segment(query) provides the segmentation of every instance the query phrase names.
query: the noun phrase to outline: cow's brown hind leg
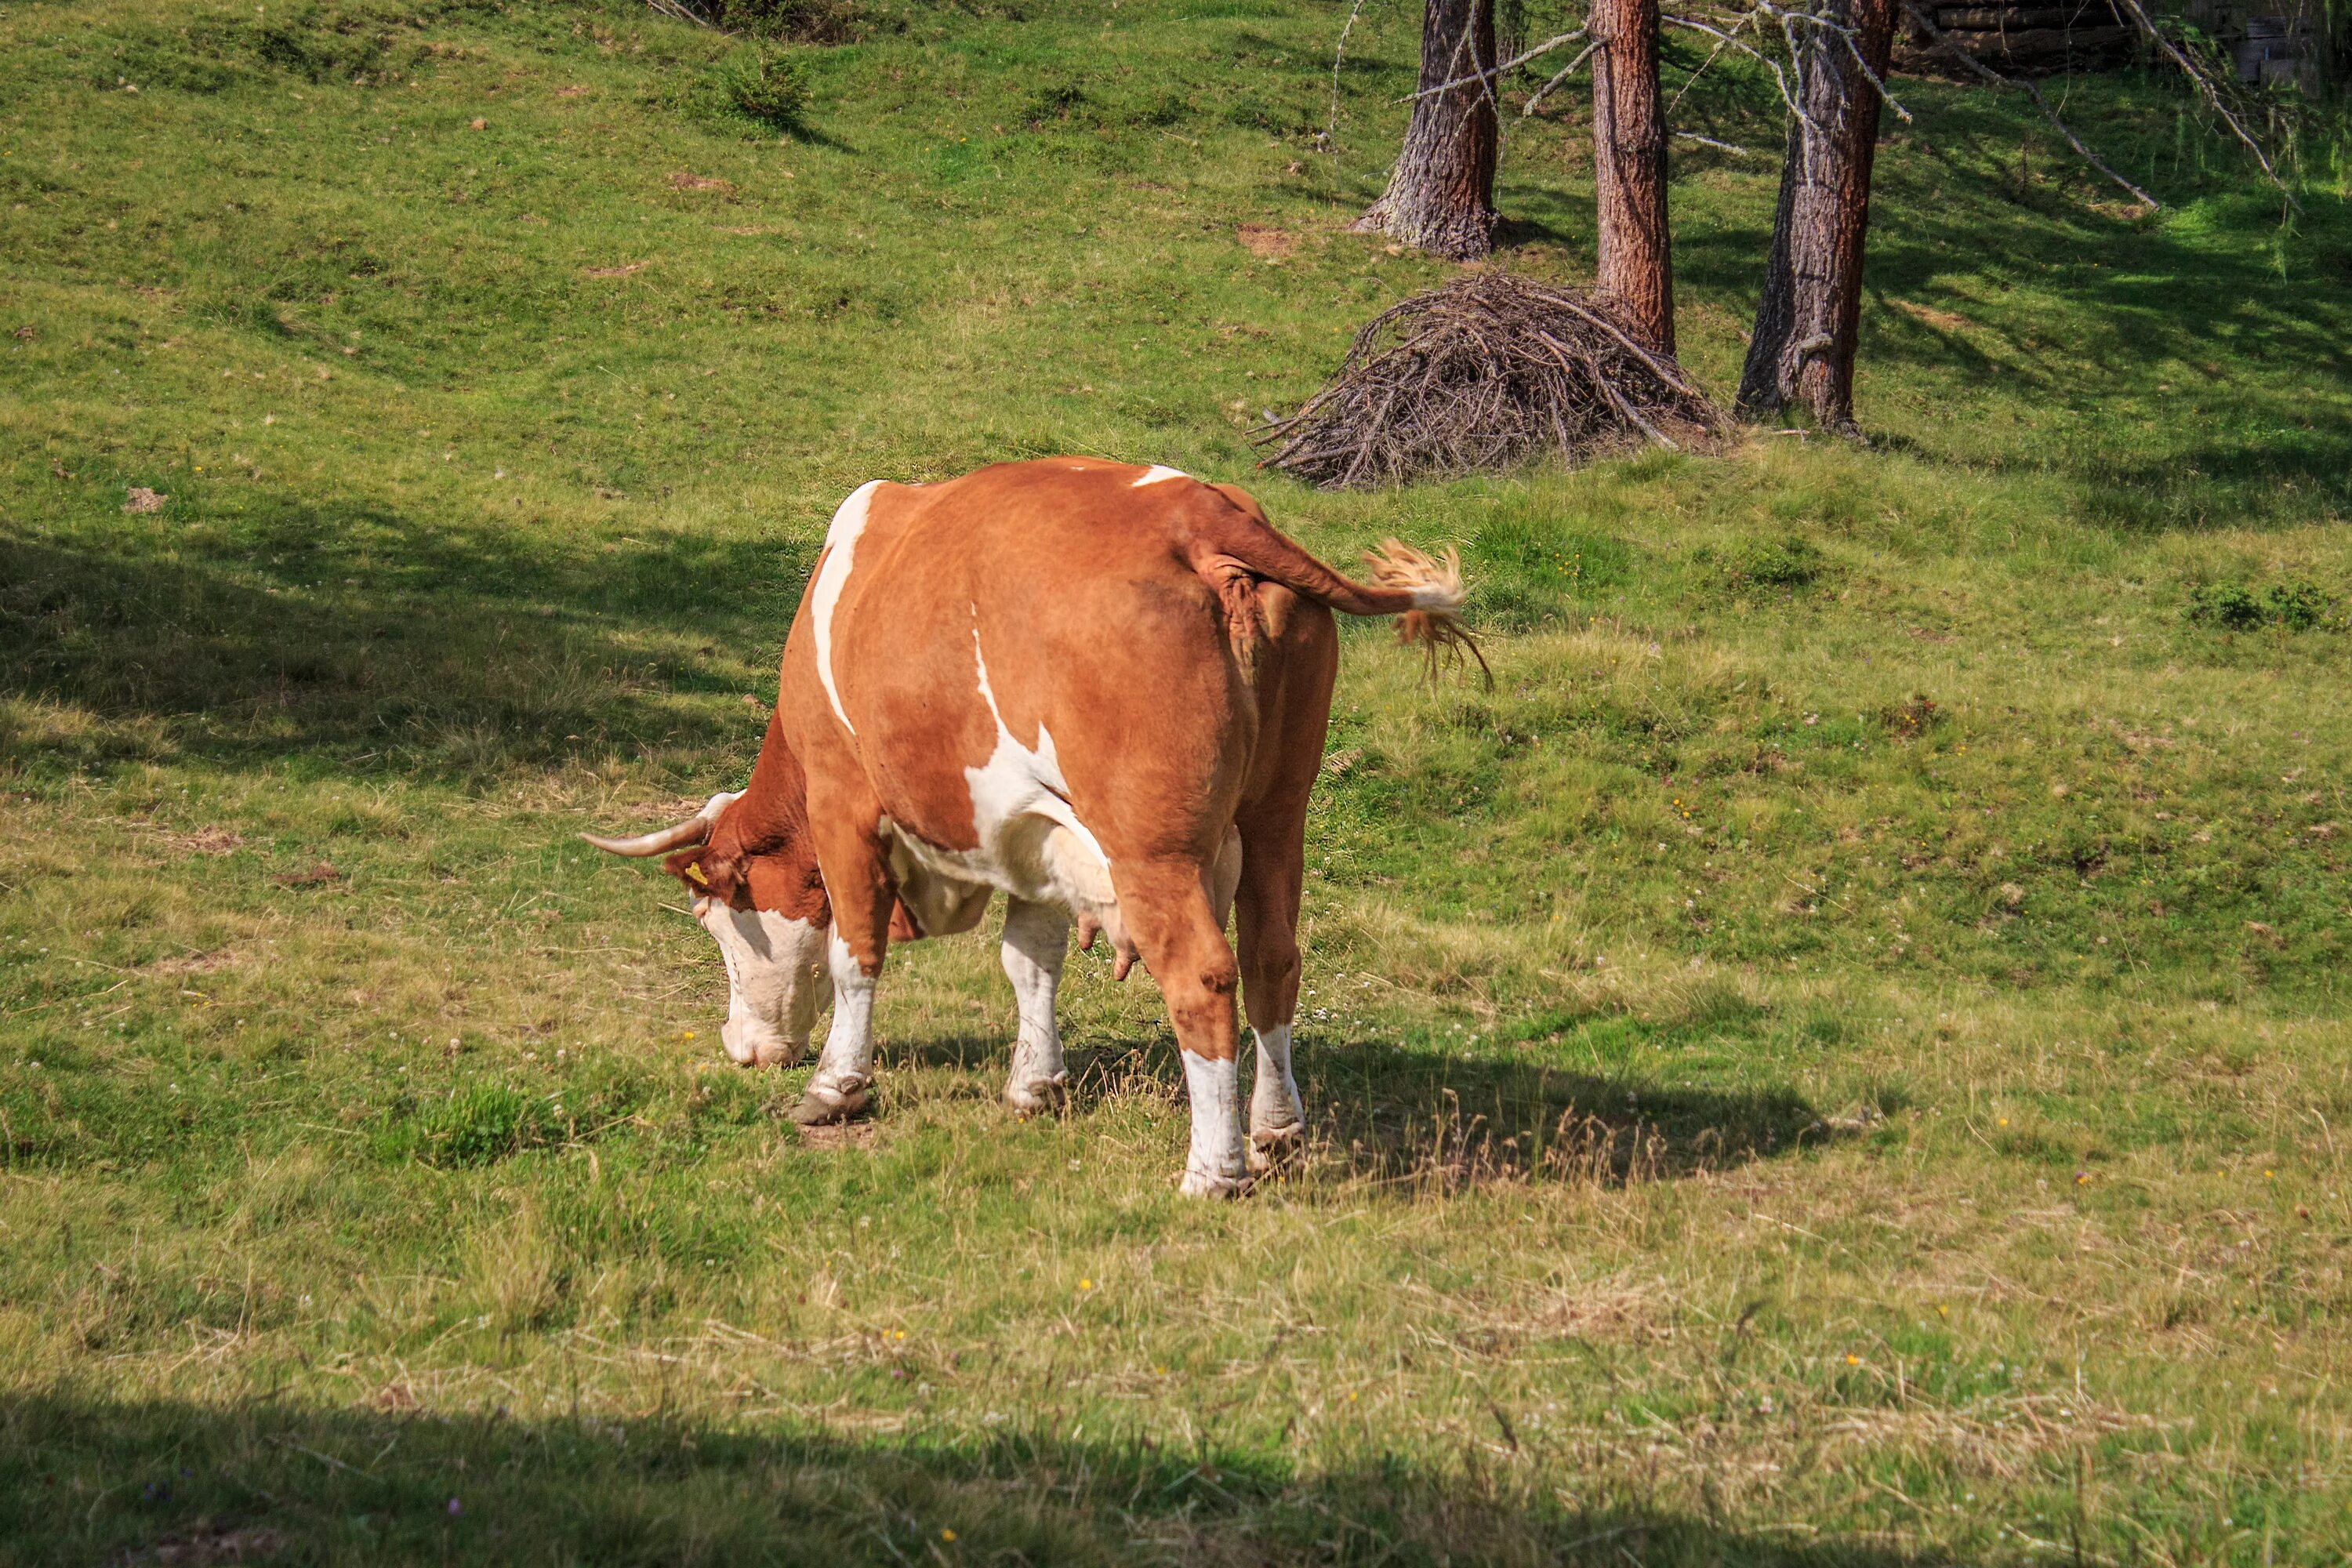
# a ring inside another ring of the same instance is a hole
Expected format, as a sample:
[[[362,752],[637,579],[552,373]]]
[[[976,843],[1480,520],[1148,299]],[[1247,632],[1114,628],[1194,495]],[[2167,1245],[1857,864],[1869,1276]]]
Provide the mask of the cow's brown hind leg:
[[[1248,1167],[1261,1176],[1296,1163],[1306,1148],[1303,1108],[1291,1068],[1292,1032],[1301,967],[1297,931],[1303,873],[1303,800],[1269,803],[1242,815],[1243,855],[1236,905],[1244,1006],[1255,1040],[1256,1062],[1249,1114]]]
[[[1171,859],[1113,867],[1120,906],[1137,946],[1168,1004],[1178,1040],[1191,1102],[1191,1144],[1181,1190],[1188,1196],[1234,1196],[1250,1186],[1238,1100],[1234,996],[1239,969],[1213,909],[1202,865],[1191,860]]]
[[[845,1121],[865,1111],[871,1103],[874,1047],[872,1023],[874,995],[887,952],[890,921],[896,903],[881,836],[878,811],[812,810],[812,832],[833,911],[833,929],[827,943],[827,963],[834,988],[833,1016],[817,1068],[791,1114],[795,1123],[813,1125]]]

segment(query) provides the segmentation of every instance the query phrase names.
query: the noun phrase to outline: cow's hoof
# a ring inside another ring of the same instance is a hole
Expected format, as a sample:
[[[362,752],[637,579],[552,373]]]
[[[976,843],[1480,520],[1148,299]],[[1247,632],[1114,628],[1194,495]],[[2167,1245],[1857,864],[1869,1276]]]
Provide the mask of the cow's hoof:
[[[1191,1198],[1232,1199],[1246,1195],[1254,1183],[1249,1175],[1225,1175],[1187,1169],[1180,1187],[1181,1194]]]
[[[1024,1085],[1008,1085],[1003,1097],[1006,1104],[1016,1115],[1026,1116],[1058,1113],[1066,1104],[1068,1075],[1066,1070],[1048,1079],[1034,1079]]]
[[[1295,1168],[1302,1161],[1306,1144],[1303,1126],[1294,1123],[1288,1126],[1253,1131],[1245,1155],[1248,1168],[1254,1175],[1264,1176]]]
[[[789,1115],[795,1123],[805,1127],[849,1121],[866,1110],[871,1103],[870,1080],[854,1074],[832,1085],[812,1082]]]
[[[757,1047],[751,1059],[742,1064],[761,1068],[789,1068],[797,1064],[805,1052],[805,1046],[778,1045],[772,1046],[763,1045]]]

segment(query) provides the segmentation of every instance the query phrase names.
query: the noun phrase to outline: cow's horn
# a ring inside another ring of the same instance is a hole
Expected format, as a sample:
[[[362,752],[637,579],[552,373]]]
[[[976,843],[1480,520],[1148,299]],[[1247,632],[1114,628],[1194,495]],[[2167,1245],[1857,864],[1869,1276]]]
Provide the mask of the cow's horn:
[[[698,814],[663,829],[631,837],[608,837],[584,833],[580,835],[585,841],[601,849],[621,856],[641,858],[660,855],[682,847],[700,843],[707,839],[711,825]]]
[[[667,827],[633,837],[614,838],[583,833],[582,838],[598,848],[624,857],[645,858],[658,855],[687,846],[705,842],[719,815],[740,795],[740,792],[715,794],[699,812]]]

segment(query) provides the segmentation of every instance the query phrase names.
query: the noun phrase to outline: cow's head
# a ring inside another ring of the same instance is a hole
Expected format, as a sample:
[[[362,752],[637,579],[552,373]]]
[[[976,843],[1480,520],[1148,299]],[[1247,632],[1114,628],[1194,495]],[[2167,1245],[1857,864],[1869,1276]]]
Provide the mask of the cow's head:
[[[728,973],[731,997],[720,1037],[730,1058],[744,1066],[790,1065],[803,1055],[815,1017],[832,996],[826,953],[830,910],[803,820],[796,809],[763,809],[761,798],[738,792],[715,795],[699,812],[666,828],[626,839],[583,835],[596,847],[627,857],[665,856],[665,866],[687,888],[692,914],[717,941]]]

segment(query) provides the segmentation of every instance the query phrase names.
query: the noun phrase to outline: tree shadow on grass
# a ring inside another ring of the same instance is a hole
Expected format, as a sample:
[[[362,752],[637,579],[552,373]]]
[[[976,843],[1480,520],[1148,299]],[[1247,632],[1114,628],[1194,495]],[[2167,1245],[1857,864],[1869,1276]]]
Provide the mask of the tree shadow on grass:
[[[754,1416],[722,1425],[658,1415],[634,1421],[309,1407],[262,1398],[211,1406],[179,1401],[119,1401],[65,1393],[0,1395],[0,1553],[21,1564],[304,1561],[790,1564],[1026,1563],[1756,1564],[1777,1568],[1898,1568],[1925,1559],[1869,1543],[1748,1531],[1578,1477],[1572,1489],[1536,1455],[1506,1465],[1466,1453],[1456,1466],[1385,1455],[1349,1468],[1306,1474],[1260,1450],[1204,1443],[1181,1454],[1142,1436],[1087,1441],[940,1423],[916,1436],[858,1440]],[[1596,1500],[1572,1510],[1558,1501],[1564,1490]]]
[[[0,692],[72,714],[59,733],[0,734],[0,756],[42,765],[189,757],[244,769],[307,756],[349,771],[447,776],[596,758],[615,748],[688,744],[750,753],[761,724],[692,697],[740,696],[782,638],[810,554],[794,543],[667,537],[601,548],[530,541],[512,531],[438,527],[367,505],[314,506],[279,496],[230,513],[193,509],[163,516],[164,529],[123,522],[105,549],[49,535],[0,532]]]
[[[1974,419],[2023,419],[2048,432],[2021,463],[2075,483],[2094,521],[2129,530],[2303,522],[2352,504],[2352,421],[2342,413],[2352,379],[2344,293],[2322,281],[2333,258],[2352,254],[2352,211],[2315,202],[2289,235],[2253,177],[2149,174],[2148,163],[2175,155],[2172,100],[2125,80],[2080,83],[2097,124],[2079,120],[2113,163],[2182,205],[2173,217],[2139,218],[2062,147],[2042,147],[2030,185],[2002,171],[2050,133],[2006,100],[1937,83],[1903,83],[1921,120],[1881,150],[1874,192],[1861,357],[1864,424],[1874,395],[1929,394],[1971,416],[1921,422],[1916,449],[1929,460],[1992,461],[2002,447],[1977,439]],[[1759,288],[1771,221],[1770,185],[1757,185],[1750,216],[1676,232],[1677,286],[1745,321]]]

